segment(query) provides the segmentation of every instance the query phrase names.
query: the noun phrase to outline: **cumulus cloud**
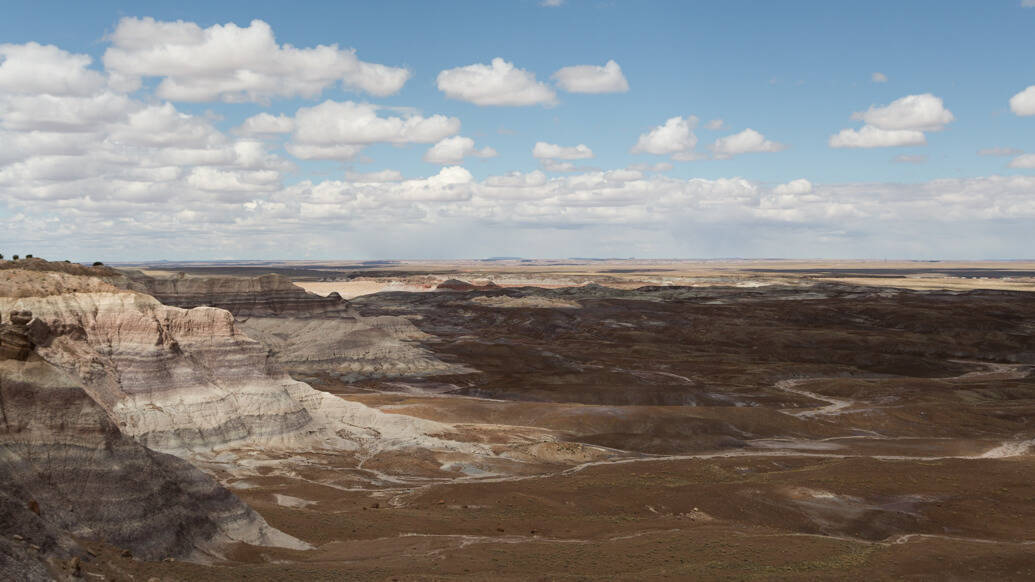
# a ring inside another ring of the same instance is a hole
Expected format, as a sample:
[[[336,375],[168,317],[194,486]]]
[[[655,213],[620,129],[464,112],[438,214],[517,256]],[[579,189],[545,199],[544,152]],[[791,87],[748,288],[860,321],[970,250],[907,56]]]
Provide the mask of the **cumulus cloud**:
[[[328,100],[318,105],[298,109],[294,117],[294,128],[288,150],[292,155],[306,159],[332,159],[347,160],[353,157],[366,145],[376,143],[406,144],[411,143],[434,143],[458,132],[461,126],[459,119],[438,115],[423,117],[413,113],[400,117],[383,117],[378,115],[380,107],[369,103],[339,102]]]
[[[69,53],[55,46],[32,42],[25,44],[0,44],[0,91],[7,94],[73,96],[90,96],[104,87],[105,81],[101,73],[87,68],[93,60],[88,56]]]
[[[368,172],[364,173],[360,172],[346,171],[346,179],[351,182],[360,183],[392,182],[402,181],[404,177],[400,171],[392,169],[380,170],[382,171]]]
[[[665,123],[644,134],[640,135],[637,142],[631,149],[631,153],[646,153],[658,155],[676,154],[686,156],[692,155],[698,141],[693,129],[699,120],[694,116],[669,118]]]
[[[562,90],[573,93],[608,93],[625,92],[629,90],[629,85],[619,65],[613,60],[609,60],[604,66],[588,65],[581,65],[565,67],[554,73],[551,77]]]
[[[437,78],[437,88],[449,98],[470,102],[482,106],[507,106],[552,105],[556,103],[556,93],[544,83],[537,81],[534,73],[519,68],[497,56],[489,65],[479,63],[441,71]]]
[[[874,83],[885,83],[888,81],[888,77],[884,74],[880,72],[874,72],[871,76],[871,81]]]
[[[442,165],[452,165],[462,163],[463,159],[467,156],[485,158],[495,157],[499,154],[492,147],[485,147],[477,150],[473,139],[461,136],[455,136],[443,139],[432,146],[423,156],[424,161]]]
[[[535,144],[532,152],[534,157],[540,159],[569,160],[589,159],[594,157],[592,150],[584,144],[578,144],[577,146],[567,147],[540,141]]]
[[[764,135],[752,129],[748,128],[738,133],[718,139],[709,147],[717,158],[729,158],[739,154],[759,152],[777,152],[786,149],[786,145],[766,139]]]
[[[245,28],[232,23],[203,28],[192,22],[165,22],[147,18],[126,17],[121,20],[109,38],[111,45],[103,56],[104,66],[128,88],[138,86],[141,78],[156,77],[162,79],[155,91],[160,98],[178,101],[198,102],[220,100],[229,102],[266,101],[275,97],[317,97],[329,86],[340,83],[342,88],[363,91],[380,97],[397,93],[412,75],[408,69],[361,61],[352,49],[341,49],[336,45],[320,45],[308,49],[278,44],[270,26],[261,20],[254,20]]]
[[[295,127],[294,119],[281,114],[276,116],[264,112],[248,118],[235,130],[237,133],[245,135],[267,135],[291,133]]]
[[[1012,97],[1009,102],[1012,112],[1019,116],[1030,116],[1035,115],[1035,85],[1032,85]]]
[[[161,84],[201,79],[197,63],[162,75],[98,69],[88,56],[32,43],[0,46],[0,246],[64,258],[141,259],[182,256],[187,247],[200,258],[227,256],[297,257],[310,252],[337,255],[346,247],[383,255],[469,253],[471,236],[494,240],[520,238],[529,253],[573,252],[683,254],[701,249],[726,255],[773,252],[772,239],[759,238],[757,246],[699,247],[721,239],[747,245],[760,233],[797,233],[809,253],[818,239],[828,248],[859,249],[861,236],[899,249],[913,235],[923,253],[1011,253],[1030,238],[1030,224],[1035,218],[1035,175],[1016,175],[903,184],[881,183],[813,184],[803,178],[771,187],[742,177],[681,179],[662,174],[673,167],[667,160],[609,169],[578,168],[570,161],[591,155],[589,147],[542,143],[541,170],[508,173],[479,180],[458,164],[466,156],[490,153],[459,133],[459,119],[350,101],[317,102],[292,113],[259,112],[227,132],[211,116],[192,113],[154,93]],[[426,176],[406,179],[399,170],[347,171],[342,179],[284,180],[296,167],[280,148],[302,159],[351,160],[372,143],[431,145],[428,156],[445,166]],[[685,160],[697,157],[694,117],[675,117],[641,135],[633,150]],[[120,49],[180,63],[181,54],[159,55],[147,47],[166,46],[174,53],[206,41],[207,30],[178,23],[155,23],[154,38],[122,38]],[[856,132],[906,133],[920,139],[946,118],[889,106],[859,113],[864,126]],[[213,90],[219,99],[264,99],[300,89],[230,76],[235,86],[216,78]],[[727,139],[722,152],[770,150],[765,138],[740,131],[741,141]],[[1011,167],[1035,168],[1033,157],[1004,149],[995,154],[1013,156]],[[248,64],[255,24],[241,39],[242,62]],[[679,247],[697,232],[746,233],[737,237],[703,235]],[[140,77],[163,77],[134,94]],[[317,93],[329,85],[320,78],[306,80]],[[280,53],[315,51],[274,44]],[[915,120],[907,129],[890,128],[905,117]],[[345,52],[326,51],[332,65]],[[487,236],[507,227],[508,237]],[[391,227],[392,237],[374,236]],[[456,247],[439,246],[452,237]],[[426,239],[408,238],[424,231]]]
[[[927,141],[923,132],[910,130],[885,130],[867,125],[858,130],[852,129],[843,130],[829,139],[829,146],[835,148],[869,148],[926,145]]]
[[[813,190],[813,185],[808,179],[797,179],[787,183],[778,185],[773,188],[773,193],[780,196],[793,195],[799,195],[811,193]]]
[[[1035,169],[1035,154],[1025,154],[1017,157],[1010,161],[1009,166],[1010,168],[1029,169]]]
[[[939,131],[955,119],[953,114],[945,108],[942,99],[928,93],[920,95],[910,95],[896,100],[887,106],[879,107],[871,106],[867,111],[854,113],[851,118],[863,121],[868,125],[884,130],[892,131],[897,130]]]
[[[853,113],[852,118],[866,123],[861,129],[846,129],[830,137],[828,144],[834,148],[867,148],[923,145],[927,144],[924,132],[941,130],[955,119],[953,114],[945,108],[942,99],[929,94],[911,95],[899,99],[886,106],[878,107],[872,106],[866,111]]]

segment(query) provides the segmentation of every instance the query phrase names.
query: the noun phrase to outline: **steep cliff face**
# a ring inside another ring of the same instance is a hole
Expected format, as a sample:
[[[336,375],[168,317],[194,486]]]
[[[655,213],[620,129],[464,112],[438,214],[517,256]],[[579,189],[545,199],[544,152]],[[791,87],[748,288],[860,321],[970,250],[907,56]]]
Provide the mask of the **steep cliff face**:
[[[203,306],[217,307],[232,312],[239,320],[254,317],[318,317],[349,314],[349,305],[336,294],[326,297],[306,292],[281,275],[271,274],[254,277],[211,277],[189,276],[183,273],[159,275],[151,275],[138,271],[126,271],[131,288],[153,296],[165,305],[187,308]]]
[[[335,292],[325,297],[308,292],[281,276],[273,274],[256,277],[205,277],[180,274],[164,275],[146,274],[139,271],[127,271],[130,288],[152,295],[166,305],[188,308],[203,306],[217,307],[232,312],[240,329],[270,349],[274,358],[289,371],[302,374],[335,373],[352,378],[463,373],[470,370],[440,361],[418,343],[432,339],[405,318],[393,316],[363,317]]]
[[[29,310],[52,331],[36,350],[44,358],[79,379],[90,396],[103,407],[122,432],[153,449],[189,458],[219,450],[252,448],[290,450],[332,449],[342,450],[395,448],[416,445],[448,450],[480,448],[429,436],[449,434],[451,426],[380,412],[358,403],[348,402],[291,379],[270,355],[270,349],[240,332],[230,312],[212,307],[185,309],[163,305],[151,296],[95,282],[71,281],[76,275],[49,273],[57,278],[24,277],[15,297],[0,296],[0,310]],[[82,287],[86,292],[52,292],[55,287],[65,290]]]
[[[302,548],[302,543],[269,527],[263,519],[210,477],[180,458],[149,450],[121,432],[105,410],[85,390],[81,381],[39,357],[33,334],[47,338],[46,326],[25,311],[18,311],[0,326],[0,475],[0,528],[3,540],[0,555],[7,554],[10,561],[0,560],[0,579],[47,579],[55,561],[82,553],[74,539],[103,540],[148,559],[219,554],[226,543],[235,541]]]

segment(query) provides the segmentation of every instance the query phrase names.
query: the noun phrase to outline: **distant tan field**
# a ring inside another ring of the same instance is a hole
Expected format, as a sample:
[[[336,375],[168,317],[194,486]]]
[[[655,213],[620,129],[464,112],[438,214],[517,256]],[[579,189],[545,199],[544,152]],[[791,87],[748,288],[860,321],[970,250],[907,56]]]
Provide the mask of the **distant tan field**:
[[[826,281],[862,285],[916,289],[1035,291],[1035,261],[938,261],[789,260],[636,260],[579,261],[571,260],[497,261],[399,261],[367,268],[359,263],[282,263],[269,266],[317,269],[322,273],[339,270],[340,276],[315,280],[306,274],[292,278],[298,285],[323,296],[335,291],[347,299],[383,291],[432,291],[438,283],[452,278],[479,284],[490,282],[503,287],[533,286],[551,288],[595,284],[627,289],[652,285],[704,286],[725,285],[749,287],[776,284],[807,284]]]

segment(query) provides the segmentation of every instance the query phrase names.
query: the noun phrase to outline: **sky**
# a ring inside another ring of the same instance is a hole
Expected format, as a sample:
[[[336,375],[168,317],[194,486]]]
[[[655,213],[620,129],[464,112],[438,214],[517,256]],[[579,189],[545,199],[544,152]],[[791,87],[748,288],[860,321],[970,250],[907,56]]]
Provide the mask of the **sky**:
[[[0,2],[0,253],[86,261],[531,257],[731,258],[736,257],[966,259],[1034,258],[1035,238],[1035,0],[944,1],[727,1],[519,0],[428,2]]]

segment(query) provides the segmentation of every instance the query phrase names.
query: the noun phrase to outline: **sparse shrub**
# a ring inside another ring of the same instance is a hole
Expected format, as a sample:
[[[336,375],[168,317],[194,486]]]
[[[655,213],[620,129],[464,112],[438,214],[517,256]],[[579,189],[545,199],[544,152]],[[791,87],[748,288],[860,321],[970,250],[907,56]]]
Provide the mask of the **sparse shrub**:
[[[102,266],[104,265],[103,262],[99,261],[95,261],[93,264],[93,266]]]
[[[3,260],[4,258],[4,256],[1,252],[0,254],[0,260]]]
[[[12,260],[16,260],[15,261],[19,260],[19,255],[16,254],[12,256]]]
[[[33,254],[27,254],[25,258],[28,259],[29,259],[33,258]]]

